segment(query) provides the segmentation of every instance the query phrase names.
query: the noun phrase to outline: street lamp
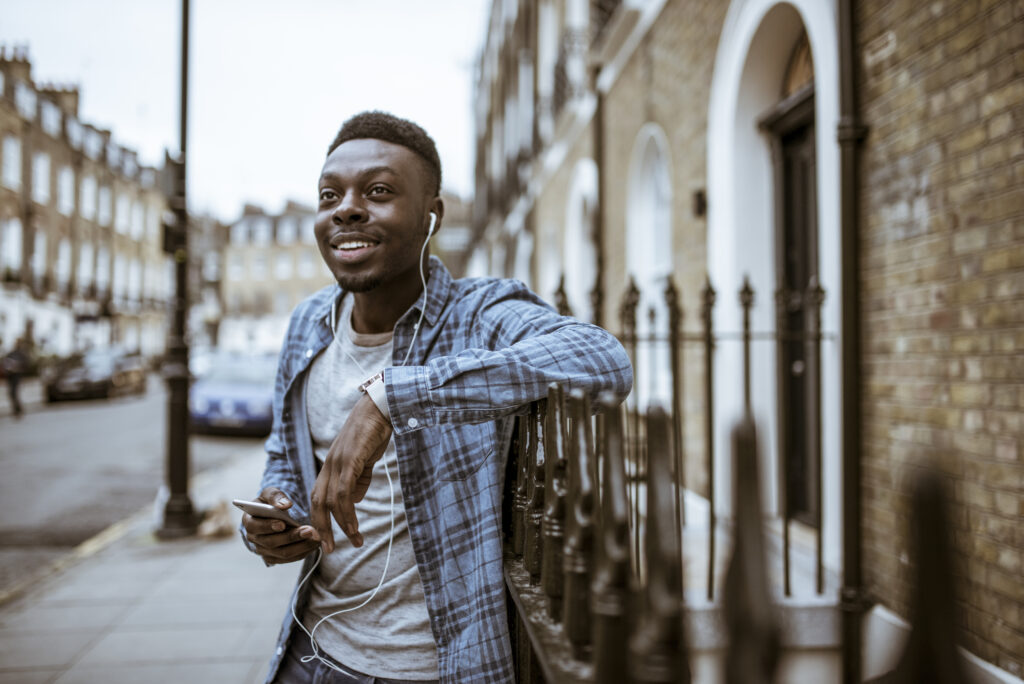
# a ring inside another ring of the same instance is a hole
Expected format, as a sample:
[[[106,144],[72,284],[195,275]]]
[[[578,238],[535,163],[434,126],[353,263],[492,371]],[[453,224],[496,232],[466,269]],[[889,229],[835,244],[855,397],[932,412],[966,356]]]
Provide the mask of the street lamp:
[[[169,495],[165,505],[162,523],[156,533],[159,538],[167,539],[195,535],[198,522],[188,491],[189,469],[188,398],[189,389],[188,348],[186,340],[187,284],[187,255],[186,154],[187,142],[189,0],[182,0],[182,28],[179,137],[180,152],[176,159],[167,154],[165,170],[171,180],[170,211],[164,222],[164,249],[174,257],[175,291],[164,374],[169,389],[167,434],[166,473]]]

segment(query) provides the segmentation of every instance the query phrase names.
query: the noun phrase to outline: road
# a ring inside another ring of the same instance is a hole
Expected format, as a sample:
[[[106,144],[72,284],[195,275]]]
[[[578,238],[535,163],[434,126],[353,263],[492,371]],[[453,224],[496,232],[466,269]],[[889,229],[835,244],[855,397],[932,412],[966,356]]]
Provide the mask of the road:
[[[71,550],[75,546],[110,525],[153,503],[164,480],[167,400],[166,389],[160,379],[151,376],[146,396],[101,400],[29,405],[27,414],[20,420],[0,414],[0,538],[0,591]],[[226,462],[238,453],[260,448],[262,439],[196,436],[191,439],[191,462],[193,475]]]

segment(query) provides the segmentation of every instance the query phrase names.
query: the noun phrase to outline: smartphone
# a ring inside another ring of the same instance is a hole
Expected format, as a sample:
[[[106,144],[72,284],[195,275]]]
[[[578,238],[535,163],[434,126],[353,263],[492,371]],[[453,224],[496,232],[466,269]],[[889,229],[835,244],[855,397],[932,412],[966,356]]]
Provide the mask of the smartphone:
[[[241,510],[255,517],[268,517],[280,520],[291,526],[298,526],[298,523],[290,517],[288,513],[271,505],[261,502],[234,499],[232,503]]]

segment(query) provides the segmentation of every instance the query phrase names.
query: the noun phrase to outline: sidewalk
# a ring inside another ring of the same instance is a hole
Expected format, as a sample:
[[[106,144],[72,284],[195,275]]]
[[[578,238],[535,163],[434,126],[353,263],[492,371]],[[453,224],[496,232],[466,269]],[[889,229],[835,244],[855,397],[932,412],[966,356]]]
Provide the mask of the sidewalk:
[[[245,549],[236,533],[224,538],[159,541],[153,536],[154,518],[151,511],[144,511],[83,543],[63,566],[0,607],[0,684],[122,684],[177,682],[221,684],[262,682],[299,565],[268,567]],[[192,501],[198,510],[205,510],[217,502],[251,494],[256,489],[265,455],[256,449],[220,469],[195,477],[191,488]],[[242,513],[231,507],[236,525]]]

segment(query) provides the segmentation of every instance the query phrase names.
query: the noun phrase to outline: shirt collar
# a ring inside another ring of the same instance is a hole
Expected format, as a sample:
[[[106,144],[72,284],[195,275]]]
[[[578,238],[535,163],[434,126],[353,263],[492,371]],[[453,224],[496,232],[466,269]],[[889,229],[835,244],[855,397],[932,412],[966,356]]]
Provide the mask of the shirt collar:
[[[451,274],[443,263],[437,256],[431,255],[428,262],[427,284],[425,295],[421,294],[410,310],[419,312],[423,306],[424,296],[426,300],[426,310],[423,316],[429,325],[434,326],[441,315],[448,297],[452,282]],[[321,309],[315,316],[323,321],[330,330],[332,324],[330,317],[333,303],[337,301],[340,307],[340,300],[346,292],[339,287],[332,289],[332,296],[327,299]]]

